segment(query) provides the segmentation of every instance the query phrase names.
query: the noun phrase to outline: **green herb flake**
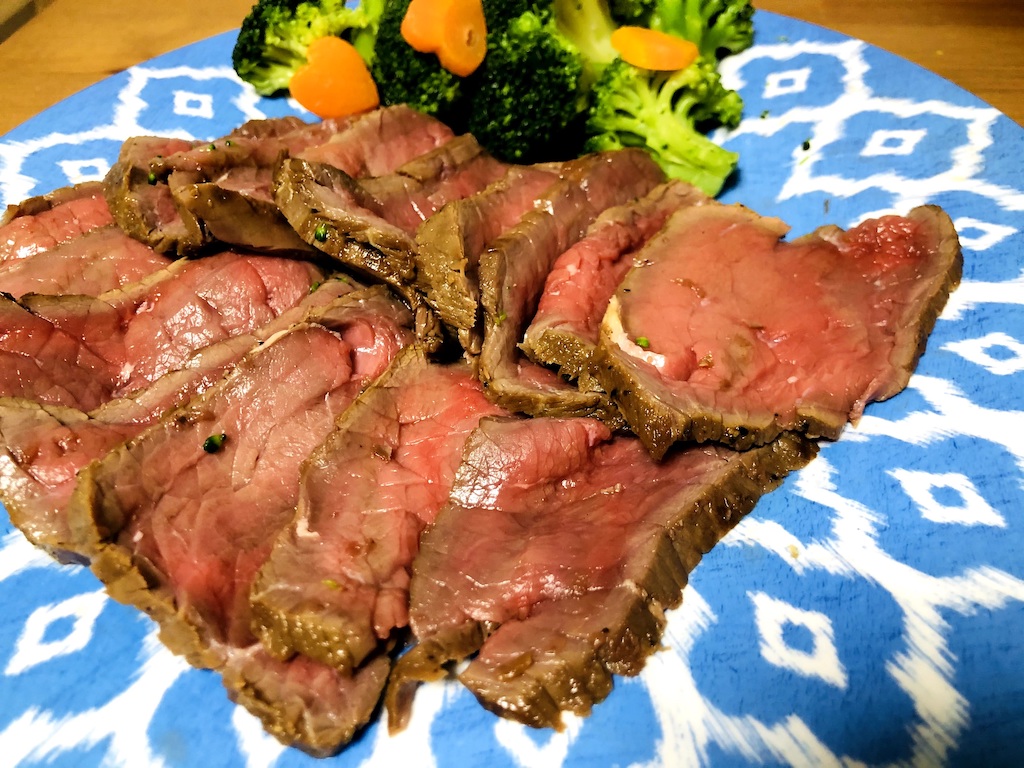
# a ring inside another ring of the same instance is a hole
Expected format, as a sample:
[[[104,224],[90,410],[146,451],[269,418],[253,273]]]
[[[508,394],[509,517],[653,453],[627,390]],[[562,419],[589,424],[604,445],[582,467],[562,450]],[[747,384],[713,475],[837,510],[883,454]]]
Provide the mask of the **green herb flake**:
[[[635,344],[643,349],[647,349],[650,347],[650,343],[649,339],[645,336],[640,336],[635,339]]]
[[[156,185],[157,181],[157,177],[155,173],[151,171],[148,175],[147,180],[149,185]]]
[[[325,242],[328,237],[328,229],[326,223],[322,223],[317,225],[314,231],[314,239],[318,242]]]
[[[316,281],[311,284],[308,293],[311,294],[313,293],[320,287],[321,283],[320,281]]]
[[[760,119],[764,119],[768,118],[770,114],[769,110],[765,109],[760,114]]]
[[[322,584],[328,588],[334,590],[340,589],[341,585],[335,580],[331,578],[326,578],[322,580]]]
[[[203,443],[203,450],[208,453],[216,453],[220,451],[227,439],[226,433],[222,433],[209,436]]]
[[[804,152],[809,151],[811,148],[811,143],[810,139],[805,139],[802,144],[801,146]]]
[[[508,316],[506,312],[502,311],[495,319],[495,326],[499,326],[506,320]]]

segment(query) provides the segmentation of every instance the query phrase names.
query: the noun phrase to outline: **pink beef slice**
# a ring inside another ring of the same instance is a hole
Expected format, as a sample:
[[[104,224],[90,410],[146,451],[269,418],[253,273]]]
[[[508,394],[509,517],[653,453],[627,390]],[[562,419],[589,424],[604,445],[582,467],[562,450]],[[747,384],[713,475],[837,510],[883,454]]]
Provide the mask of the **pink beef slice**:
[[[75,239],[89,231],[112,224],[112,216],[104,198],[104,188],[101,182],[88,182],[63,188],[48,194],[29,198],[19,204],[9,206],[0,218],[0,265],[33,256]]]
[[[99,227],[36,254],[0,266],[0,290],[17,298],[29,293],[53,295],[70,294],[96,296],[138,281],[170,264],[169,259],[125,234],[119,227],[109,225]]]
[[[293,309],[286,311],[260,329],[212,344],[196,353],[182,369],[165,374],[147,387],[107,402],[89,413],[21,398],[0,398],[0,497],[12,521],[28,539],[61,560],[82,560],[72,549],[65,509],[76,484],[77,472],[119,444],[134,437],[168,410],[182,405],[222,379],[253,347],[298,322],[314,319],[336,330],[375,316],[392,305],[382,289],[361,290],[350,296],[355,287],[350,281],[328,280]]]
[[[252,595],[257,632],[266,648],[282,659],[298,652],[349,673],[407,623],[409,573],[420,535],[447,500],[467,435],[476,427],[482,417],[501,413],[486,397],[467,363],[442,366],[428,362],[420,347],[408,347],[393,365],[391,370],[361,396],[304,466],[297,517],[282,535],[256,581]]]
[[[415,158],[437,149],[450,141],[455,136],[448,126],[432,117],[403,105],[393,105],[360,116],[352,122],[348,130],[335,133],[326,141],[290,154],[312,162],[323,163],[338,169],[355,178],[374,177],[392,173]]]
[[[506,410],[530,414],[613,417],[606,398],[596,392],[583,392],[535,365],[519,352],[519,343],[535,311],[548,275],[556,259],[580,239],[593,221],[604,211],[643,196],[665,180],[662,170],[641,150],[624,150],[590,155],[565,165],[559,181],[545,192],[536,208],[525,215],[515,226],[501,235],[480,258],[479,281],[483,320],[483,340],[479,361],[479,373],[491,397]]]
[[[590,361],[598,341],[600,324],[608,304],[620,282],[633,264],[634,253],[659,231],[670,214],[684,207],[714,202],[696,188],[683,182],[675,180],[659,186],[641,199],[607,210],[592,224],[583,238],[557,258],[546,280],[534,318],[524,334],[522,349],[536,362],[557,367],[563,375],[586,384],[590,375]]]
[[[737,206],[706,206],[679,211],[638,256],[639,260],[619,286],[603,319],[596,371],[599,381],[618,403],[627,421],[656,457],[678,440],[719,441],[741,448],[766,442],[785,430],[796,430],[813,437],[837,438],[847,421],[858,419],[866,403],[890,397],[905,387],[940,311],[961,277],[962,257],[954,226],[941,208],[918,207],[905,217],[891,216],[868,220],[846,232],[830,226],[793,242],[781,242],[786,225]]]
[[[391,724],[401,727],[406,720],[416,683],[441,677],[446,663],[476,656],[459,678],[491,711],[534,726],[559,726],[561,710],[585,714],[611,690],[611,674],[636,674],[660,641],[666,609],[679,605],[688,574],[723,535],[790,471],[804,465],[815,453],[814,443],[791,433],[751,451],[739,452],[720,446],[693,447],[656,463],[634,437],[613,435],[597,420],[540,418],[523,420],[485,419],[469,439],[448,503],[422,537],[411,580],[410,624],[418,642],[395,666],[387,697]]]
[[[368,383],[381,374],[410,336],[398,305],[386,314],[336,333],[321,324],[300,324],[264,343],[222,381],[83,470],[68,509],[69,525],[77,547],[114,598],[140,608],[159,623],[162,642],[197,666],[233,671],[225,683],[244,694],[256,682],[262,694],[238,696],[275,732],[293,728],[289,737],[317,752],[335,750],[340,744],[324,744],[314,719],[295,715],[294,700],[268,701],[275,685],[291,687],[285,677],[308,663],[305,659],[274,672],[275,681],[252,680],[262,671],[237,667],[234,657],[262,648],[253,634],[249,595],[253,581],[282,529],[293,519],[299,495],[300,465],[331,432],[338,417]],[[362,690],[349,732],[368,720],[380,695],[384,674],[356,675],[371,691]],[[370,659],[363,670],[381,664]],[[321,672],[336,681],[333,670]]]
[[[302,301],[323,273],[311,264],[286,259],[228,252],[198,260],[182,260],[130,286],[95,297],[77,296],[28,296],[21,303],[0,296],[0,396],[16,396],[87,411],[108,400],[152,383],[166,372],[182,367],[197,350],[226,338],[253,331]]]
[[[403,289],[415,279],[415,234],[420,225],[446,203],[479,192],[504,174],[505,166],[490,155],[470,135],[463,135],[403,165],[392,173],[361,180],[333,166],[293,157],[282,164],[276,176],[275,199],[285,217],[304,240],[341,262]]]

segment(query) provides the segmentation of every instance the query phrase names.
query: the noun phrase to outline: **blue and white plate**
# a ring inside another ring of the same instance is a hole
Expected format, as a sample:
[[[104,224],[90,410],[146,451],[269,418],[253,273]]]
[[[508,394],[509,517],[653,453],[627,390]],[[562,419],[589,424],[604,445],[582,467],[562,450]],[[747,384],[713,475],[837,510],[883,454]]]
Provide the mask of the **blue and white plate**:
[[[865,217],[933,202],[946,208],[959,228],[965,253],[965,278],[944,311],[908,390],[890,402],[870,405],[862,422],[769,497],[696,569],[681,608],[670,617],[665,646],[636,679],[622,679],[589,719],[571,719],[563,733],[535,731],[490,716],[456,683],[421,688],[410,729],[394,739],[376,724],[339,756],[322,763],[278,744],[245,712],[229,703],[216,674],[194,670],[162,648],[143,615],[109,600],[88,570],[54,565],[0,519],[0,766],[100,766],[447,766],[936,765],[1013,765],[1024,749],[1024,411],[1024,129],[945,80],[858,40],[761,11],[755,47],[727,62],[726,78],[745,96],[747,117],[736,131],[718,138],[741,155],[739,179],[722,197],[787,220],[798,235],[828,222],[848,226]],[[213,139],[247,119],[296,111],[288,101],[259,99],[236,79],[230,67],[231,33],[168,54],[102,82],[52,108],[0,139],[0,196],[5,204],[70,183],[103,177],[124,138],[142,133]]]

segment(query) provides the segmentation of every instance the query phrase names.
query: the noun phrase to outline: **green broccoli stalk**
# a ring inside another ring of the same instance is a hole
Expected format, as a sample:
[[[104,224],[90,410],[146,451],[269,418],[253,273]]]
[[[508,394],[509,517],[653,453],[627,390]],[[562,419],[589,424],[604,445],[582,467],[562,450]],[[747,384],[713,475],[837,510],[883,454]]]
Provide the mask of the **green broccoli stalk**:
[[[511,22],[505,30],[490,35],[487,53],[482,67],[474,76],[474,91],[468,107],[468,130],[499,158],[511,162],[531,162],[566,155],[557,148],[567,139],[565,132],[580,112],[577,100],[583,60],[574,47],[555,31],[544,17],[532,12],[527,12]]]
[[[313,41],[322,37],[337,36],[351,42],[368,63],[372,62],[378,22],[383,11],[386,0],[361,0],[356,7],[346,7],[345,0],[258,0],[243,21],[232,54],[232,65],[241,79],[252,84],[259,94],[273,95],[287,89],[294,73],[306,63],[306,51]]]
[[[587,151],[597,151],[627,147],[640,147],[648,150],[669,177],[681,179],[693,184],[711,195],[717,194],[735,166],[738,156],[714,143],[698,129],[700,124],[713,119],[732,126],[739,120],[742,104],[738,94],[722,86],[713,64],[701,58],[687,69],[671,72],[655,72],[637,68],[620,60],[607,67],[593,89],[593,103],[587,118]]]
[[[436,54],[416,52],[401,35],[401,24],[409,5],[409,0],[385,0],[385,6],[379,21],[374,55],[371,70],[383,104],[388,105],[403,104],[451,123],[456,130],[462,130],[464,121],[460,119],[460,105],[465,87],[465,80],[442,68]]]

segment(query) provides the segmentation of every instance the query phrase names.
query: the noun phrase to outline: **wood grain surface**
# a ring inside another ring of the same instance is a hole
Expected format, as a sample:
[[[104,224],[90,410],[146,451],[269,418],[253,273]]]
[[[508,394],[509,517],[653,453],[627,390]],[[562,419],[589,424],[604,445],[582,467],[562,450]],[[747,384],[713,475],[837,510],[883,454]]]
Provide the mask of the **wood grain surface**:
[[[141,3],[136,0],[53,0],[0,44],[0,135],[58,101],[103,78],[168,51],[238,26],[251,6],[251,0],[176,0],[160,3]],[[1024,0],[755,0],[757,7],[832,28],[898,54],[945,77],[993,105],[1020,124],[1024,124]]]

